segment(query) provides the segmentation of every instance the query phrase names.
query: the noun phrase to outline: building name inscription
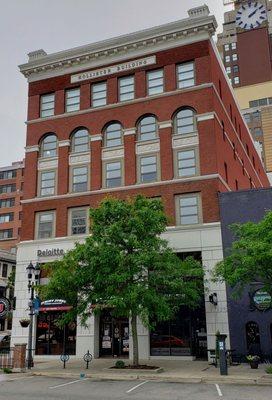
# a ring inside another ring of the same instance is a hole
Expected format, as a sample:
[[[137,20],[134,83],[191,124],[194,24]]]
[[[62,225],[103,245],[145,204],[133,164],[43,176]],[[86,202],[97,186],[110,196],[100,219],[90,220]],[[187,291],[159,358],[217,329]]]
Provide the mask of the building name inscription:
[[[89,71],[74,75],[71,76],[71,83],[73,83],[99,77],[130,70],[151,65],[156,63],[156,56],[151,56],[149,57],[148,57],[132,61],[103,68],[91,71]]]
[[[52,249],[40,250],[37,250],[37,256],[40,257],[60,256],[62,256],[64,255],[64,249],[56,248]]]

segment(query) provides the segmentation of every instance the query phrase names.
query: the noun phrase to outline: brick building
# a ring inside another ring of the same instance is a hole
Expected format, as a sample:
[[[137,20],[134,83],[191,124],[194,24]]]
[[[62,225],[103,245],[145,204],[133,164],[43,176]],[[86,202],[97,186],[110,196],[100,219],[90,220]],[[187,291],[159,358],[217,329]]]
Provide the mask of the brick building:
[[[15,162],[10,166],[0,168],[0,249],[16,251],[16,246],[20,238],[22,207],[20,203],[23,193],[24,171],[24,162]]]
[[[13,303],[14,297],[14,291],[13,287],[9,283],[9,278],[12,273],[14,273],[16,266],[16,255],[8,251],[4,250],[0,250],[0,302],[4,300],[8,300],[9,302],[10,311],[12,312]],[[10,312],[2,317],[0,312],[0,334],[4,331],[11,330],[11,325],[12,321]],[[0,311],[3,312],[2,308]]]
[[[161,197],[171,222],[164,236],[182,258],[191,253],[202,261],[208,277],[211,269],[223,257],[220,224],[218,193],[240,189],[267,187],[269,183],[262,164],[236,102],[217,49],[212,39],[217,26],[214,16],[210,16],[207,5],[189,10],[189,18],[127,35],[48,55],[43,49],[30,53],[28,62],[19,67],[29,82],[29,93],[23,210],[22,240],[19,246],[15,289],[18,306],[14,314],[12,341],[19,344],[27,340],[27,333],[19,324],[19,319],[26,315],[27,297],[25,268],[30,261],[42,263],[58,258],[88,233],[87,209],[91,206],[95,206],[107,195],[123,198],[140,193],[148,197]],[[202,305],[196,310],[181,309],[174,321],[158,325],[152,334],[138,322],[140,358],[172,356],[197,357],[207,356],[207,348],[213,348],[216,330],[229,335],[229,329],[225,286],[208,282]],[[105,355],[123,356],[129,353],[129,322],[125,319],[113,319],[109,311],[100,316],[90,317],[87,329],[73,323],[66,331],[70,353],[80,356],[88,349],[97,357]],[[57,315],[67,307],[62,299],[56,303],[50,301],[43,303],[36,322],[34,335],[36,354],[59,354],[62,350],[63,333],[54,324]],[[218,305],[211,304],[208,297],[212,293],[217,293]]]

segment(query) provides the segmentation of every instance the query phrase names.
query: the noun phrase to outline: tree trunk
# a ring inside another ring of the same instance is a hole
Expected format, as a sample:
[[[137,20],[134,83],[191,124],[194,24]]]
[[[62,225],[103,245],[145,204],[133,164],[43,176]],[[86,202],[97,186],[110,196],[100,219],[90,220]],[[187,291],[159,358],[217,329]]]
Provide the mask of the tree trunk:
[[[135,366],[139,365],[139,359],[138,344],[137,325],[137,315],[132,314],[131,321],[132,332],[133,346],[133,365]]]

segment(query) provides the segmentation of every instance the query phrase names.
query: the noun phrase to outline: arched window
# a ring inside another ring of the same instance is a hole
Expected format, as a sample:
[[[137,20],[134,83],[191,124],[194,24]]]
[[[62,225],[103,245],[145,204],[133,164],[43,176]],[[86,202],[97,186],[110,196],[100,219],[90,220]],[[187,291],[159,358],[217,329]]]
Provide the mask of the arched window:
[[[44,158],[53,157],[57,155],[57,138],[55,134],[49,134],[41,141],[40,150],[40,156]]]
[[[174,121],[174,133],[184,135],[194,133],[196,130],[196,124],[195,111],[189,108],[184,108],[176,113]]]
[[[72,138],[72,152],[74,153],[85,152],[89,150],[89,135],[88,130],[84,128],[81,128],[79,129],[73,133]]]
[[[138,136],[140,141],[144,141],[151,140],[155,139],[157,136],[157,121],[156,117],[152,116],[146,116],[141,119],[138,125]]]
[[[247,346],[248,352],[252,355],[258,355],[261,353],[260,344],[260,338],[259,327],[258,323],[257,323],[253,321],[249,321],[246,325],[246,334]]]
[[[105,130],[105,132],[104,143],[105,147],[113,147],[122,145],[122,128],[121,124],[116,122],[117,123],[112,123],[107,126]]]

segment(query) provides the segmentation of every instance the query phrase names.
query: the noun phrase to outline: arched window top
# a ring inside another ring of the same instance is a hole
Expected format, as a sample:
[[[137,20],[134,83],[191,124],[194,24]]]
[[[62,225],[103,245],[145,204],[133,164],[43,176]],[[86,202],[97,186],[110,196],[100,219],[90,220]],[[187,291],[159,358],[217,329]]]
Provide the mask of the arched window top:
[[[194,133],[196,132],[196,112],[192,108],[186,107],[188,108],[183,108],[180,110],[175,114],[174,123],[174,133],[176,134],[180,134],[184,135]]]
[[[122,145],[123,137],[122,139],[123,130],[122,125],[118,122],[113,122],[109,124],[108,124],[104,131],[104,146],[107,147],[114,147]]]
[[[73,153],[86,152],[89,150],[89,133],[87,129],[85,128],[80,128],[73,132],[71,139],[71,149]]]
[[[55,134],[48,134],[41,140],[40,145],[40,157],[45,158],[53,157],[57,155],[57,138]]]
[[[143,117],[139,120],[138,127],[138,137],[140,141],[144,141],[156,139],[158,130],[157,125],[157,118],[153,115],[148,115]]]

